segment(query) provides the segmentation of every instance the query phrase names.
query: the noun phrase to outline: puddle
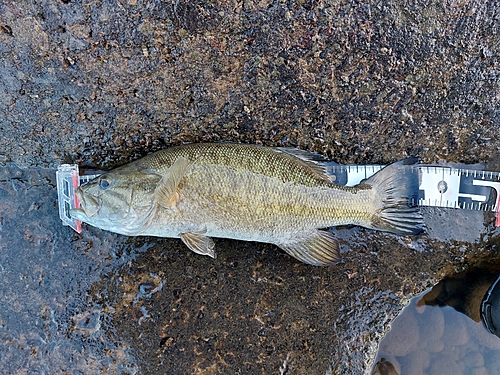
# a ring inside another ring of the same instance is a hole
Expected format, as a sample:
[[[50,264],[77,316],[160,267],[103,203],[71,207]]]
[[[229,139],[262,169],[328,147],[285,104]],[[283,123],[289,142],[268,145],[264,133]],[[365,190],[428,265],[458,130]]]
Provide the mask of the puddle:
[[[500,274],[500,263],[485,263],[478,267],[472,267],[464,271],[445,278],[429,291],[411,300],[409,304],[393,322],[390,331],[380,344],[375,366],[371,375],[403,375],[412,374],[443,375],[447,374],[460,375],[495,375],[500,373],[500,338],[487,331],[480,319],[481,302],[490,287]]]

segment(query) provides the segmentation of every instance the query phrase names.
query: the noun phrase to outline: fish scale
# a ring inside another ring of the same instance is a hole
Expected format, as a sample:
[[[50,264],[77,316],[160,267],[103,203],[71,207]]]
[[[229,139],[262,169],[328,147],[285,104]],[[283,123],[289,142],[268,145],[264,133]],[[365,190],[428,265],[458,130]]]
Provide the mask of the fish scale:
[[[303,262],[315,265],[330,265],[339,259],[339,245],[332,231],[324,231],[323,228],[349,224],[401,234],[419,234],[423,229],[423,220],[417,207],[412,206],[410,198],[416,188],[414,179],[405,173],[407,167],[415,163],[417,159],[407,159],[388,166],[359,184],[349,187],[333,183],[328,163],[318,155],[299,150],[236,144],[195,144],[174,147],[159,151],[99,176],[74,191],[82,207],[70,210],[71,217],[103,229],[127,235],[144,235],[180,238],[194,252],[215,257],[213,237],[272,243]]]
[[[318,184],[330,182],[326,176],[320,174],[320,167],[313,165],[307,165],[305,161],[279,150],[285,149],[261,147],[242,144],[205,144],[201,143],[170,147],[140,159],[138,165],[148,168],[166,170],[179,157],[186,157],[199,164],[224,165],[246,169],[252,172],[278,178],[284,182],[289,181],[303,184],[307,186],[314,186]],[[223,147],[214,147],[214,145],[221,146]]]

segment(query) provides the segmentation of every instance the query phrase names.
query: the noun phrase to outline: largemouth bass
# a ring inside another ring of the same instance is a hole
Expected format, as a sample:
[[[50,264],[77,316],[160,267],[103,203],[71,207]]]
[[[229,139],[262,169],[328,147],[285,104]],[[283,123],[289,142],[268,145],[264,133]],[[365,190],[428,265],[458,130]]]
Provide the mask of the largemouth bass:
[[[274,244],[302,262],[314,265],[329,265],[339,260],[339,244],[332,233],[321,229],[341,225],[353,224],[369,228],[401,234],[419,234],[423,229],[423,221],[418,209],[410,206],[408,198],[415,188],[402,166],[416,162],[407,160],[389,165],[357,186],[345,187],[332,183],[321,161],[315,161],[315,155],[302,150],[238,144],[206,144],[186,145],[165,149],[101,175],[76,191],[82,207],[71,211],[73,217],[96,227],[125,235],[143,235],[180,238],[192,251],[215,258],[214,243],[211,237],[220,237]]]

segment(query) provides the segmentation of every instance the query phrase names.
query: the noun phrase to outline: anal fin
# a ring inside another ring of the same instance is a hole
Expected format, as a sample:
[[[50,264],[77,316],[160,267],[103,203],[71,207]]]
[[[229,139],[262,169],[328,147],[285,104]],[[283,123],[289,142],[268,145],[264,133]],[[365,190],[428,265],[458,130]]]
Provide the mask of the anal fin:
[[[201,231],[197,232],[188,232],[180,234],[180,237],[184,243],[189,249],[198,254],[203,255],[207,255],[213,258],[216,258],[216,254],[214,250],[215,244],[213,240],[209,237],[205,235],[206,231]]]
[[[291,241],[283,244],[277,244],[280,248],[295,258],[305,263],[318,266],[323,266],[330,265],[338,261],[340,257],[339,243],[330,232],[320,230],[316,230],[300,238],[295,241]]]

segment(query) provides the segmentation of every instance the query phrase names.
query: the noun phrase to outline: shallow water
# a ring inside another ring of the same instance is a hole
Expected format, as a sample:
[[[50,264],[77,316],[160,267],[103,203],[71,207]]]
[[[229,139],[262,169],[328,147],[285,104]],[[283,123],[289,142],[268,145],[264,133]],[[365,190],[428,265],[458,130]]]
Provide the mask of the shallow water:
[[[484,263],[477,267],[471,267],[445,278],[429,291],[412,299],[409,304],[394,321],[391,326],[391,330],[381,342],[377,358],[377,363],[373,370],[373,375],[398,375],[415,374],[438,375],[450,374],[459,375],[495,375],[500,373],[500,338],[489,332],[481,322],[480,311],[480,304],[488,289],[500,274],[500,262],[496,261]]]

